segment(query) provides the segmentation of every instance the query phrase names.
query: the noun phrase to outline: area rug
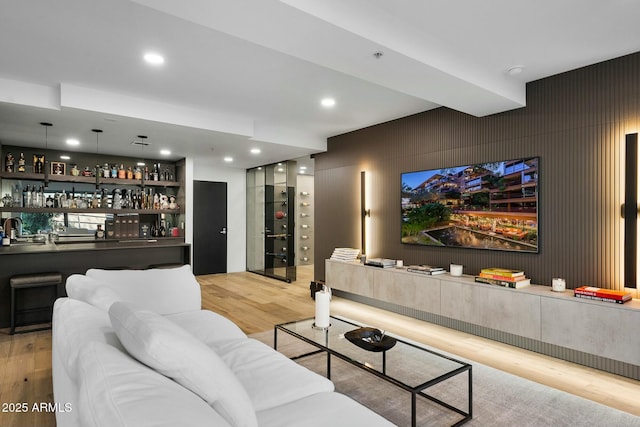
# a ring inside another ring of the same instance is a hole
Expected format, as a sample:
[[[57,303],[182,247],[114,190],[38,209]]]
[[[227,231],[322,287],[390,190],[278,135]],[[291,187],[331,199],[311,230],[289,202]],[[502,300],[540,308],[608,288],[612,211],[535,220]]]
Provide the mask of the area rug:
[[[595,427],[614,426],[621,427],[640,426],[640,418],[630,414],[563,392],[433,348],[424,346],[473,365],[473,406],[473,418],[465,426],[517,427],[572,426],[580,427],[591,426]],[[399,426],[411,426],[411,398],[410,393],[332,356],[331,378],[337,391],[347,395]],[[417,426],[450,426],[462,419],[461,415],[435,404],[424,398],[418,397],[417,412]],[[428,390],[430,394],[463,410],[467,409],[467,376],[463,373]],[[289,357],[309,352],[313,347],[283,332],[278,332],[278,350]],[[302,365],[322,375],[326,375],[326,354],[320,354],[296,360]],[[251,335],[251,337],[273,346],[273,330]]]

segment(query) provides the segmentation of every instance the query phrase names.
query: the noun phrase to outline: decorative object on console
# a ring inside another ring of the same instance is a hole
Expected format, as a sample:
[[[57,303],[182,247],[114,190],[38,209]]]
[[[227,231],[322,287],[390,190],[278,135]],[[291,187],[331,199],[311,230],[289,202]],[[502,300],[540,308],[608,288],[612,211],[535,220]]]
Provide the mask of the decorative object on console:
[[[368,327],[363,327],[347,332],[346,332],[344,336],[355,345],[368,351],[377,352],[382,352],[391,349],[396,343],[396,339],[385,334],[384,332],[374,328]]]
[[[566,283],[565,279],[559,278],[553,278],[552,281],[552,291],[559,292],[564,292],[566,289]]]
[[[463,265],[455,264],[450,264],[450,274],[453,276],[462,276],[463,272]]]
[[[421,245],[530,252],[538,253],[538,156],[518,159],[403,173],[401,179],[402,243]]]

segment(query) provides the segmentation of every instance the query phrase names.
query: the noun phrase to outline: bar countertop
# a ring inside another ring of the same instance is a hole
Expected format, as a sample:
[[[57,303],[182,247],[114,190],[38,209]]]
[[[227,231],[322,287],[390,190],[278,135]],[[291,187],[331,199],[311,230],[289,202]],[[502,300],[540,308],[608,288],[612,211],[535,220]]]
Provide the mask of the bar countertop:
[[[138,249],[187,246],[190,244],[185,243],[182,238],[159,238],[157,239],[141,239],[119,240],[84,240],[57,242],[35,243],[25,243],[13,244],[10,246],[0,246],[0,255],[23,254],[54,253],[80,251],[95,251],[114,250],[126,248],[129,249]]]

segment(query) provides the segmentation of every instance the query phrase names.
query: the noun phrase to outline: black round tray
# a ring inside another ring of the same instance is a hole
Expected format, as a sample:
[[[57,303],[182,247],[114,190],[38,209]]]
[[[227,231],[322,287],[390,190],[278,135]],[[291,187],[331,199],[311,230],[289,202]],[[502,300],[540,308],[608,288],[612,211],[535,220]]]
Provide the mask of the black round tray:
[[[396,343],[396,339],[392,337],[385,335],[378,329],[367,327],[362,327],[345,333],[345,337],[351,342],[357,346],[365,350],[375,352],[382,352],[391,349]]]

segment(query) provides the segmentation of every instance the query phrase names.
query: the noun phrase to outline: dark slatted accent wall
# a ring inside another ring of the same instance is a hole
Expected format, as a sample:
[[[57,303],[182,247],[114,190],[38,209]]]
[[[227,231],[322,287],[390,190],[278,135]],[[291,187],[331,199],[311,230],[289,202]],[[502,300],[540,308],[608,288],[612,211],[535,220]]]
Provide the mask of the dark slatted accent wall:
[[[315,170],[316,214],[315,223],[317,237],[315,251],[318,260],[328,258],[335,246],[359,247],[360,237],[359,196],[359,171],[366,170],[370,187],[370,232],[367,237],[370,256],[403,259],[405,263],[427,263],[447,266],[451,262],[465,265],[465,273],[476,274],[481,267],[496,266],[524,269],[535,283],[550,285],[552,277],[565,277],[569,289],[586,284],[619,289],[623,282],[623,220],[620,214],[624,191],[624,150],[625,134],[640,131],[640,54],[633,54],[527,84],[527,107],[478,119],[444,107],[330,138],[327,152],[316,155]],[[400,174],[404,172],[518,158],[527,156],[540,156],[539,210],[540,252],[535,254],[452,248],[435,248],[407,245],[400,243]],[[316,262],[315,279],[324,279],[324,264]]]

